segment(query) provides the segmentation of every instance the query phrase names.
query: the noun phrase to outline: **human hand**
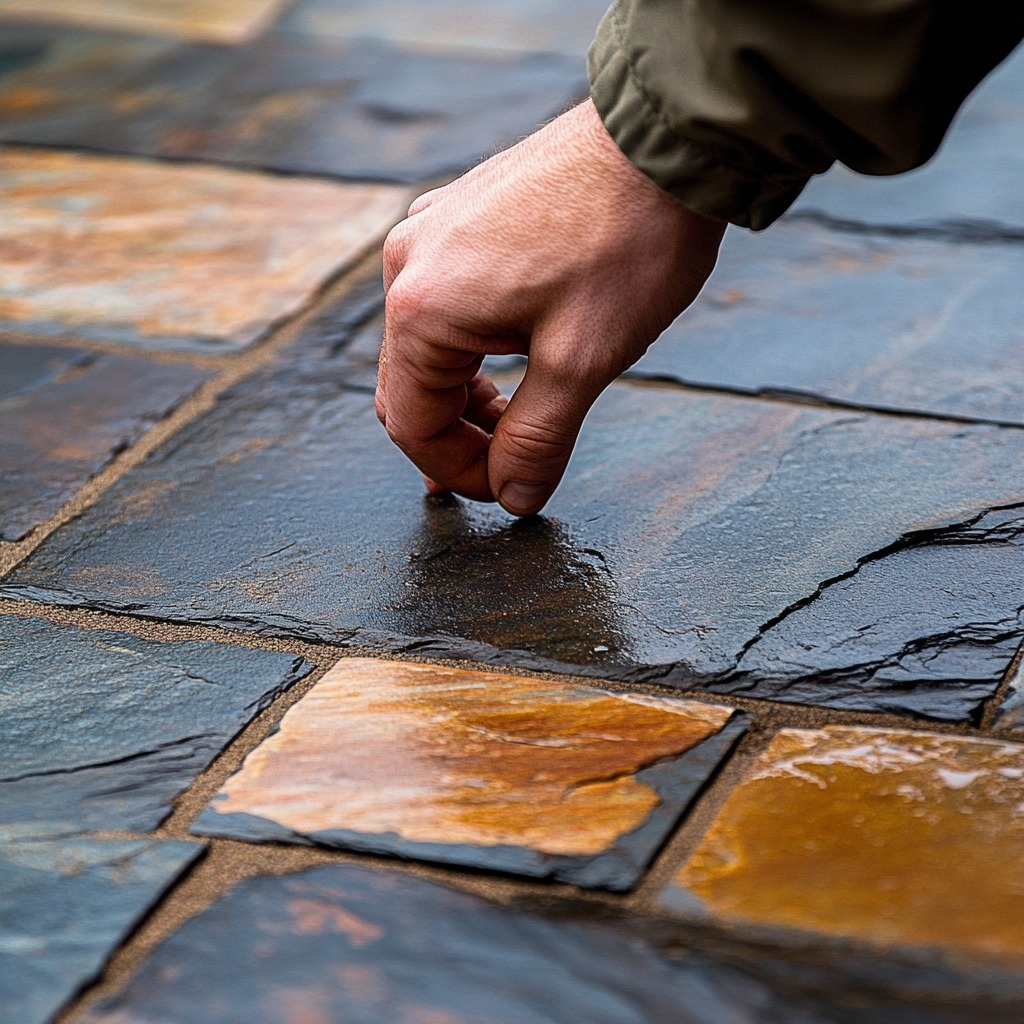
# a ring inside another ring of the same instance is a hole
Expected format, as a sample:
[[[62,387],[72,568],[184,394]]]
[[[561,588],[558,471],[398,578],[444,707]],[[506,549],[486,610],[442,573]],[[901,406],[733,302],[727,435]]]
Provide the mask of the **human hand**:
[[[510,149],[493,157],[450,184],[419,197],[385,242],[384,270],[387,305],[376,402],[377,414],[392,439],[423,473],[432,492],[450,491],[478,501],[499,501],[511,514],[526,515],[540,511],[560,481],[586,413],[604,388],[633,363],[698,293],[713,267],[725,225],[688,210],[635,169],[608,136],[591,101],[585,101]],[[485,354],[527,354],[527,373],[510,401],[479,370]]]

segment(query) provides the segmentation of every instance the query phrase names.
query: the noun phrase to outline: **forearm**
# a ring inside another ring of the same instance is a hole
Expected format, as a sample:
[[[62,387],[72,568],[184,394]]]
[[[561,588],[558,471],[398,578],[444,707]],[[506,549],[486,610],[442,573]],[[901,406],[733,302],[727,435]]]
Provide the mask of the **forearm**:
[[[589,59],[593,100],[611,136],[636,167],[687,206],[706,215],[755,228],[765,228],[792,203],[810,176],[825,170],[836,160],[864,174],[892,174],[920,165],[934,153],[958,107],[971,90],[1024,37],[1024,6],[992,0],[969,3],[933,0],[617,0],[601,25]]]

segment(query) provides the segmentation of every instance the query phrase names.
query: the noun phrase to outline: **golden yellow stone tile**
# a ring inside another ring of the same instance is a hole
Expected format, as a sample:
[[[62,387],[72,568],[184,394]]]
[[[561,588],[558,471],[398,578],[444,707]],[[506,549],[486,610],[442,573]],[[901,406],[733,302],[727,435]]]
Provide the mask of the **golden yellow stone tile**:
[[[203,165],[183,165],[58,152],[0,149],[0,324],[38,333],[75,333],[156,345],[210,340],[238,347],[256,338],[267,326],[301,307],[323,281],[359,254],[401,216],[408,197],[405,190],[379,185],[351,185],[273,176]]]
[[[675,881],[715,916],[818,931],[885,944],[922,945],[1013,959],[1024,953],[1024,746],[918,732],[832,727],[818,731],[784,730],[777,735],[749,778],[734,790],[696,852]],[[679,903],[679,890],[668,890],[666,904]]]
[[[684,752],[719,730],[732,714],[729,709],[689,701],[627,695],[509,675],[397,662],[354,659],[340,662],[284,717],[280,729],[249,756],[240,772],[228,780],[212,807],[219,814],[241,813],[271,820],[302,835],[341,829],[370,834],[392,833],[406,841],[481,846],[508,844],[555,855],[582,856],[598,854],[645,821],[659,801],[658,793],[635,776],[642,767]]]
[[[176,36],[199,40],[232,44],[244,42],[266,28],[285,5],[286,0],[0,0],[0,18],[14,18],[120,31]]]

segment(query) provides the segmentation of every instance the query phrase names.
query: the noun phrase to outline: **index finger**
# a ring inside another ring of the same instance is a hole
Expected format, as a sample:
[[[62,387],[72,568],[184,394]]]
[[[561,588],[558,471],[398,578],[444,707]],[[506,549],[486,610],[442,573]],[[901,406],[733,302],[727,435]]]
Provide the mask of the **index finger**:
[[[444,488],[477,501],[494,501],[488,481],[486,457],[490,442],[490,433],[466,417],[471,382],[475,379],[483,355],[470,349],[433,341],[418,326],[413,328],[391,313],[389,295],[378,389],[378,413],[392,440],[425,476]]]

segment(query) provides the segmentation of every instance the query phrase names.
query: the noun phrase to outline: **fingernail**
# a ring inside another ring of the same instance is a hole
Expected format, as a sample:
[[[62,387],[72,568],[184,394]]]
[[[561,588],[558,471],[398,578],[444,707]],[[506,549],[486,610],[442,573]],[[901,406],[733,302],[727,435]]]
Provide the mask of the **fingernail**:
[[[549,489],[546,484],[527,483],[516,481],[509,481],[500,489],[499,498],[502,505],[508,510],[515,514],[524,515],[530,514],[542,506],[548,495]]]

